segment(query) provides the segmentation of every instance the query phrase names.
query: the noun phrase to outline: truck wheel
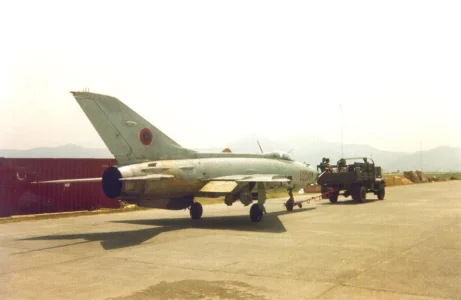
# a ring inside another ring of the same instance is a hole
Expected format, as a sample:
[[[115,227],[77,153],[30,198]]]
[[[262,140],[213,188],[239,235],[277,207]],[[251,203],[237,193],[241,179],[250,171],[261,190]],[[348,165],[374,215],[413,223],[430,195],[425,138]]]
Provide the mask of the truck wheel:
[[[364,202],[366,199],[366,188],[362,186],[360,190],[360,202]]]
[[[352,194],[352,195],[354,202],[359,203],[363,203],[366,199],[366,189],[364,186],[360,186],[360,187],[355,188]]]
[[[377,195],[379,200],[383,200],[385,196],[385,187],[382,187],[379,191]]]
[[[329,198],[330,203],[337,203],[338,197],[338,193],[336,192],[332,194]]]

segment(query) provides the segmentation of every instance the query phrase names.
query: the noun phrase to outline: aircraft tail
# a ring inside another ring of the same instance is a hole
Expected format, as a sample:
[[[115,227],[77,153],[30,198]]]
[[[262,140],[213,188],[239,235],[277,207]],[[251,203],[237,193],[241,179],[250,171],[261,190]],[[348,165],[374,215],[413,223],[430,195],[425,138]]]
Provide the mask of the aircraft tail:
[[[125,165],[150,160],[176,159],[185,158],[192,158],[196,152],[182,147],[123,103],[115,97],[87,92],[71,92],[78,103],[112,154],[113,154],[119,165]]]

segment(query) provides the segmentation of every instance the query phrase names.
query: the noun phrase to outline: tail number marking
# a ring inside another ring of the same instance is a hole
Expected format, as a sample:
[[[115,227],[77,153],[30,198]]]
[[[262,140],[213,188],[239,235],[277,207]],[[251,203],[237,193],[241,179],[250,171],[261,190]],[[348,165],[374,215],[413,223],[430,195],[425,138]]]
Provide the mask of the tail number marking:
[[[300,171],[300,181],[309,181],[311,176],[310,172],[306,171]]]

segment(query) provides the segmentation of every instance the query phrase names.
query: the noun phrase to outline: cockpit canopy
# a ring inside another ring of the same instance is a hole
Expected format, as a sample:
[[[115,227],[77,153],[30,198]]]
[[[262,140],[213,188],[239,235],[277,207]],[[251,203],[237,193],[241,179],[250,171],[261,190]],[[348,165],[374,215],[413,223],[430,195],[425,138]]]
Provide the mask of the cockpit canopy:
[[[277,159],[285,160],[290,161],[294,161],[294,160],[288,153],[281,151],[275,151],[277,152],[272,152],[267,155],[269,155]]]

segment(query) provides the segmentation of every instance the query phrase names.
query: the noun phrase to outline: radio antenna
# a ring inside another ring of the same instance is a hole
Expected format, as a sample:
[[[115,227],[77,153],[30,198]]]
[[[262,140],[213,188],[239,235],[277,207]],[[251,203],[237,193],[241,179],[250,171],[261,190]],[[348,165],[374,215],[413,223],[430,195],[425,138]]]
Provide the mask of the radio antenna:
[[[341,124],[341,144],[342,158],[344,158],[344,154],[343,137],[343,117],[342,106],[340,103],[340,108]]]
[[[257,141],[258,145],[261,151],[261,153],[264,153],[262,148],[258,140]]]

